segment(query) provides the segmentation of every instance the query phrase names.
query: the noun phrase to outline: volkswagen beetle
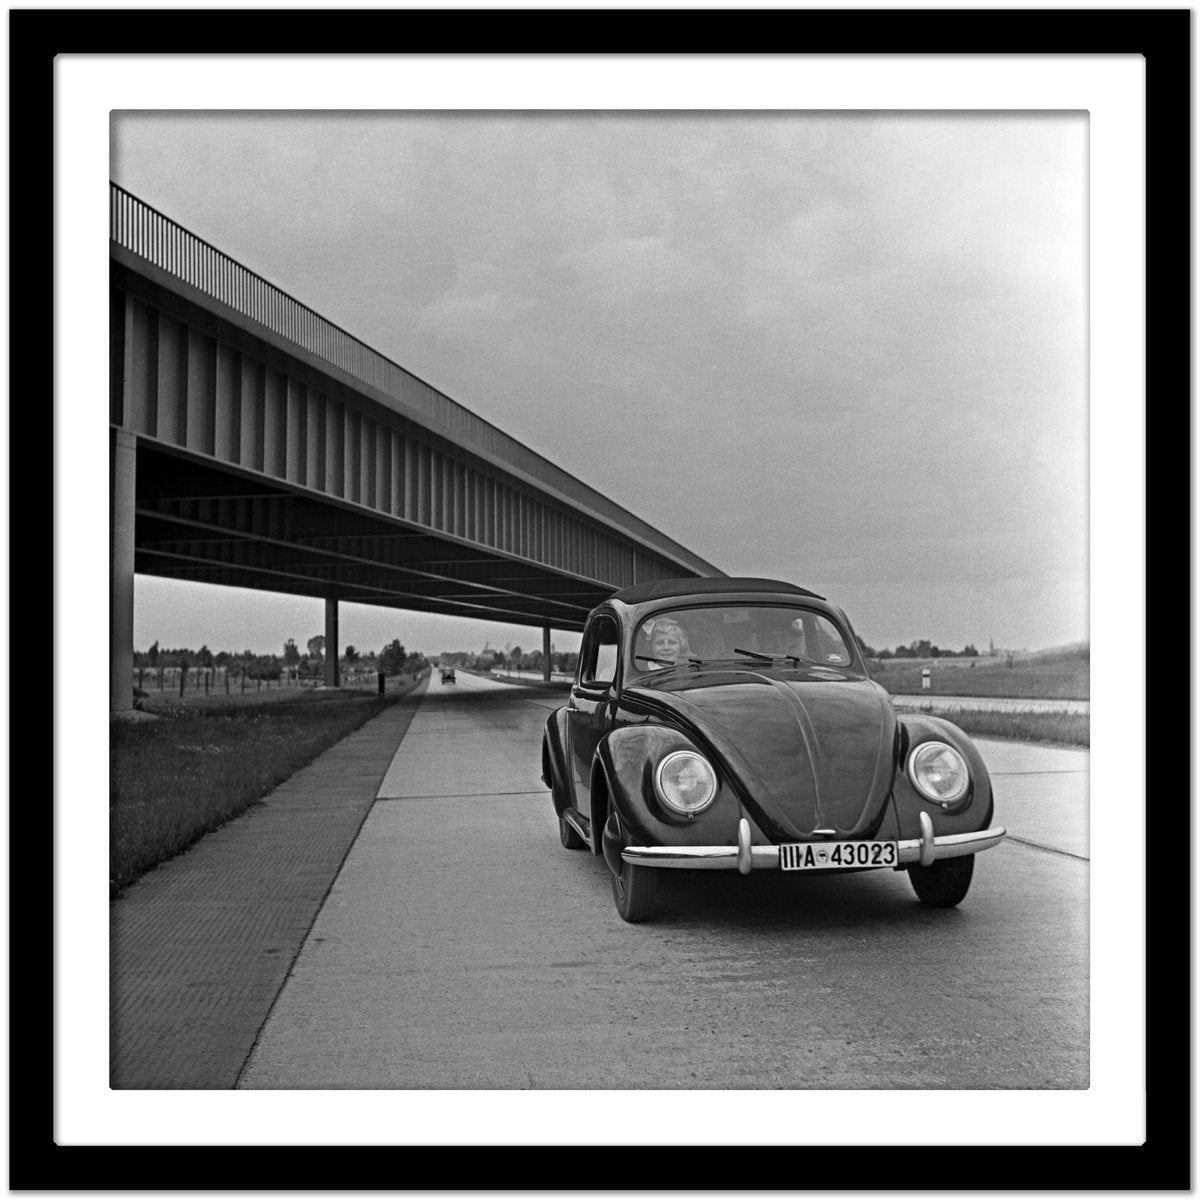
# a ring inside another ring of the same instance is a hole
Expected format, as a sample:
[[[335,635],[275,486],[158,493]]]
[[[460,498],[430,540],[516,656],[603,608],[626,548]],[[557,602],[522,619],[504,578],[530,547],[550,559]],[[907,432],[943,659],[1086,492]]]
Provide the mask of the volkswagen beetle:
[[[551,791],[563,846],[605,856],[618,913],[628,922],[644,921],[653,916],[658,872],[669,868],[838,873],[886,868],[906,872],[920,902],[937,908],[957,905],[969,891],[976,853],[999,844],[1006,830],[992,825],[993,801],[988,771],[967,735],[947,720],[926,714],[896,714],[886,690],[871,680],[858,640],[843,611],[811,591],[780,581],[744,578],[698,578],[645,583],[621,591],[589,613],[569,702],[549,716],[542,744],[542,779]]]

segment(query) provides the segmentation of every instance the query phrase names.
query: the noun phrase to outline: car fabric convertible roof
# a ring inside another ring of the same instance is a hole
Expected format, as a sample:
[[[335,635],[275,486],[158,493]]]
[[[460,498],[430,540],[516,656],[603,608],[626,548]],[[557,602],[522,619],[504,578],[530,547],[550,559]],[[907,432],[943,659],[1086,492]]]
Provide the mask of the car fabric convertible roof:
[[[825,599],[816,593],[787,582],[760,578],[730,577],[684,578],[660,580],[635,585],[614,594],[611,599],[630,605],[676,596],[716,593],[763,592],[796,594],[821,599]]]

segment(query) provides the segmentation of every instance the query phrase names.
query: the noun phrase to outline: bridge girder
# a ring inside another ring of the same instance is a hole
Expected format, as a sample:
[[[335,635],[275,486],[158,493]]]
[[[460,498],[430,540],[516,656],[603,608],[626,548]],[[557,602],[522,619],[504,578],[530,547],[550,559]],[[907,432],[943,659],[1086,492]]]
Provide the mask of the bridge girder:
[[[581,629],[588,610],[619,588],[654,579],[721,572],[165,217],[114,185],[111,210],[110,417],[113,438],[114,704],[132,622],[131,588],[117,576],[127,571],[131,551],[135,572],[278,592],[571,630]]]
[[[427,530],[398,529],[395,522],[355,509],[333,509],[316,497],[222,475],[209,465],[140,441],[138,450],[135,570],[147,574],[405,608],[523,624],[550,624],[559,629],[580,629],[588,611],[613,590],[602,581],[566,576],[541,564],[436,536]]]

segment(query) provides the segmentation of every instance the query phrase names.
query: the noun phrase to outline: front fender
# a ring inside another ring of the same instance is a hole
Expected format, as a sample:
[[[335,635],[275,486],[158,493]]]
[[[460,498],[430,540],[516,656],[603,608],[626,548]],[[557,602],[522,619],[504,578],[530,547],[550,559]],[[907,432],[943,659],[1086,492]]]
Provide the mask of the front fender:
[[[571,793],[569,787],[570,773],[566,755],[566,727],[567,711],[564,706],[553,712],[547,721],[543,736],[542,753],[542,780],[551,790],[555,811],[560,814],[571,802]]]
[[[736,844],[738,821],[742,814],[722,763],[705,753],[717,776],[718,786],[715,802],[702,812],[690,818],[667,810],[658,798],[652,776],[664,756],[679,749],[704,753],[687,735],[669,726],[643,724],[616,729],[601,741],[597,751],[597,765],[603,775],[607,792],[606,803],[593,787],[593,829],[598,818],[603,822],[603,849],[611,867],[610,850],[615,850],[615,860],[619,863],[620,850],[627,844],[648,846]],[[607,803],[607,810],[601,811],[599,805]]]
[[[893,784],[893,800],[902,838],[920,837],[919,813],[925,812],[931,819],[935,836],[972,832],[989,827],[993,815],[994,803],[989,773],[978,750],[965,732],[944,718],[924,713],[899,713],[898,718],[900,729],[899,750]],[[925,800],[914,788],[907,774],[908,756],[917,745],[930,740],[944,741],[958,750],[966,762],[971,776],[971,789],[968,799],[948,812],[938,804]]]

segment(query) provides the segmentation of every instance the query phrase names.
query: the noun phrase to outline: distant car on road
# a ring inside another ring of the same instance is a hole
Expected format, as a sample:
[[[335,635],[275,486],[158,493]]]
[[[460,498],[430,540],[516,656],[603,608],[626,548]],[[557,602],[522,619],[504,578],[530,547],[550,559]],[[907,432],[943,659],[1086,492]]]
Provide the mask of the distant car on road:
[[[440,677],[442,683],[456,683],[455,669],[451,667],[444,667],[440,669]]]
[[[542,742],[542,778],[551,791],[563,846],[602,854],[610,869],[615,907],[627,922],[646,921],[654,912],[658,871],[669,868],[842,873],[883,868],[906,871],[920,902],[937,908],[957,905],[970,890],[975,854],[998,844],[1006,830],[992,825],[993,801],[988,771],[966,733],[945,719],[922,713],[896,714],[886,690],[871,680],[856,635],[842,610],[811,591],[784,582],[752,578],[662,580],[625,589],[594,609],[588,617],[569,703],[550,715]]]

